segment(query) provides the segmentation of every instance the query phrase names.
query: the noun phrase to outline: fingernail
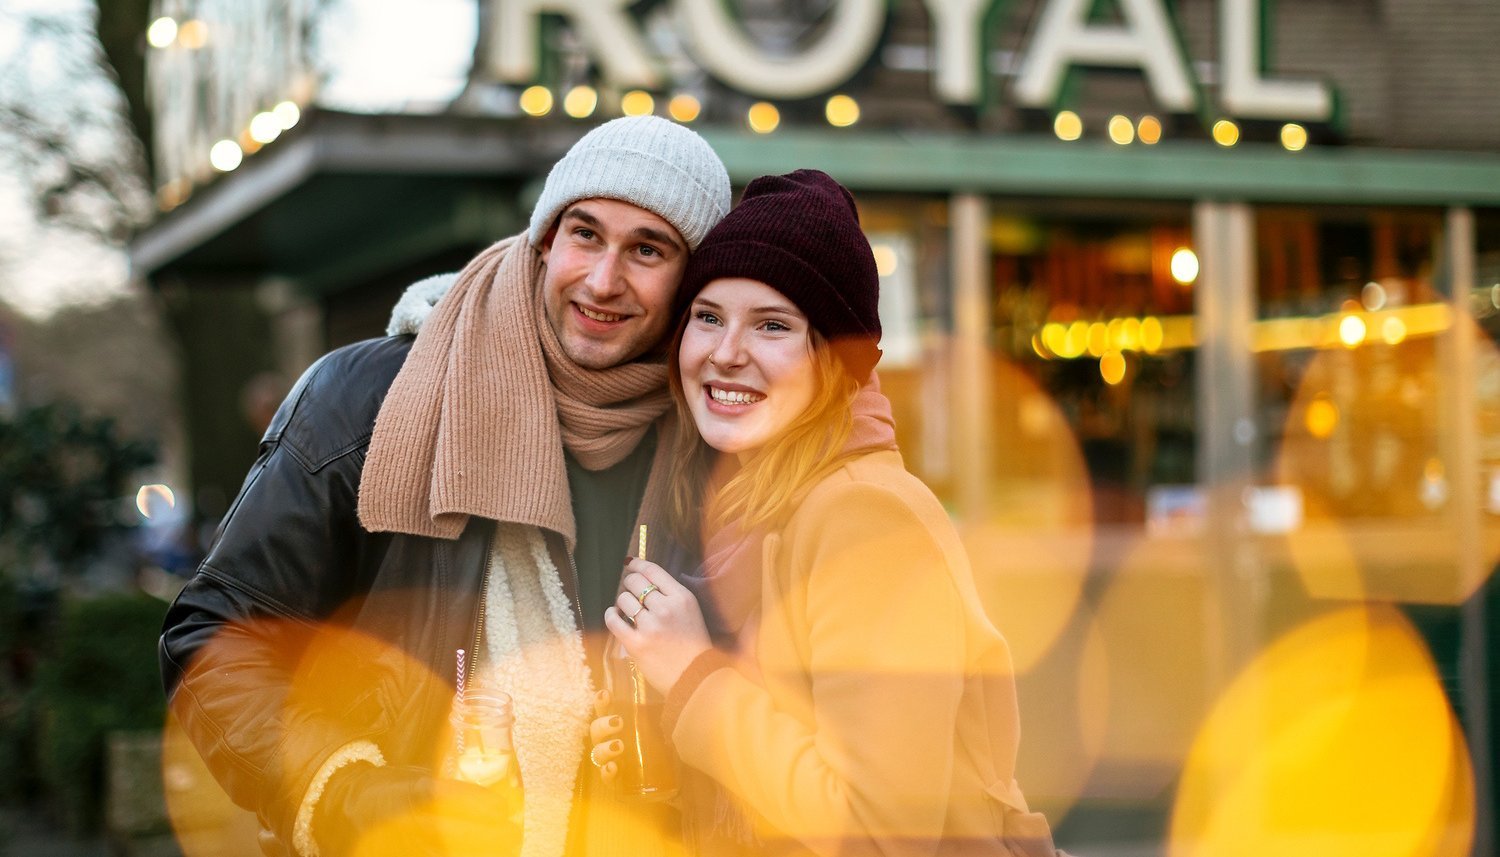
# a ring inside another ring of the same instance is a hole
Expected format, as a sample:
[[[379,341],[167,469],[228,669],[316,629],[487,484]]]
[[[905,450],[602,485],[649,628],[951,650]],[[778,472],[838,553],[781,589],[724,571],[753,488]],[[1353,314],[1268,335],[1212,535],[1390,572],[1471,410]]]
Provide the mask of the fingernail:
[[[622,719],[617,715],[609,717],[608,724],[611,728],[617,729],[622,727]]]
[[[620,740],[616,739],[611,741],[608,746],[608,749],[612,752],[618,752],[622,750],[623,746]]]
[[[624,564],[626,565],[630,564],[631,561],[635,559],[635,557],[627,555],[624,560]]]

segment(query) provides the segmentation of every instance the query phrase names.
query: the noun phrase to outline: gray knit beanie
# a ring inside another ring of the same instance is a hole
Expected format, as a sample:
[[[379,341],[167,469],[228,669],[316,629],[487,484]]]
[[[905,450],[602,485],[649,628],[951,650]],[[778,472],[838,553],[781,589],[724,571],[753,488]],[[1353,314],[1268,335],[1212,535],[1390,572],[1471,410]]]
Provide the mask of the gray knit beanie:
[[[581,138],[551,170],[531,215],[529,234],[531,244],[538,247],[564,208],[581,199],[606,198],[627,202],[653,212],[672,224],[694,250],[712,227],[729,212],[732,200],[731,183],[722,161],[696,132],[655,115],[617,118],[594,129]]]

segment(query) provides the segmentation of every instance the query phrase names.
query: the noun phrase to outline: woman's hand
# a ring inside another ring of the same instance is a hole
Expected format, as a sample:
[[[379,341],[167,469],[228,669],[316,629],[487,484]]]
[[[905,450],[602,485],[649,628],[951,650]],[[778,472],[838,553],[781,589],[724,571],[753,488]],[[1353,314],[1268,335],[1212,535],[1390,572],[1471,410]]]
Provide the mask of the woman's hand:
[[[590,723],[590,742],[592,746],[588,756],[599,772],[600,780],[606,784],[612,782],[618,772],[618,764],[614,761],[623,751],[622,741],[617,737],[623,728],[623,723],[620,717],[609,713],[611,698],[609,690],[600,690],[596,695],[594,706],[595,719]]]
[[[694,659],[712,647],[701,610],[694,595],[658,565],[641,559],[629,559],[625,565],[624,592],[620,593],[614,606],[606,611],[605,625],[622,644],[648,682],[661,693],[667,693]]]

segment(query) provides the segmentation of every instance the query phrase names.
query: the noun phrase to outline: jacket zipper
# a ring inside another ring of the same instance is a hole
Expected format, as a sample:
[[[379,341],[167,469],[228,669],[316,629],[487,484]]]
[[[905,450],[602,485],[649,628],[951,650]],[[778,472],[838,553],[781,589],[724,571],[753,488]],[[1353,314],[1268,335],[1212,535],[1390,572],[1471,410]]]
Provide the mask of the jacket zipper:
[[[475,630],[472,647],[465,668],[465,685],[470,687],[472,678],[477,674],[477,663],[479,658],[486,618],[487,593],[490,580],[490,568],[487,560],[482,576],[478,602],[476,608]]]

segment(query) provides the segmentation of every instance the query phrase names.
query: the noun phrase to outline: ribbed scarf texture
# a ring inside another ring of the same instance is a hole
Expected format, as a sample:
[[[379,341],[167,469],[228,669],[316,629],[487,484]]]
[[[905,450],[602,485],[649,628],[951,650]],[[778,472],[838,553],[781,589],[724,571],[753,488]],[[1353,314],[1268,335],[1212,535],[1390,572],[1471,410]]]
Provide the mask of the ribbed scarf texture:
[[[568,359],[544,314],[540,293],[544,263],[522,235],[497,242],[469,263],[423,325],[378,414],[361,481],[358,508],[364,528],[448,539],[458,538],[471,515],[546,528],[564,535],[571,550],[577,542],[563,455],[564,447],[587,469],[604,469],[622,460],[670,407],[665,362],[639,360],[602,370],[584,369]],[[661,483],[670,443],[663,438],[652,466],[652,484]]]

